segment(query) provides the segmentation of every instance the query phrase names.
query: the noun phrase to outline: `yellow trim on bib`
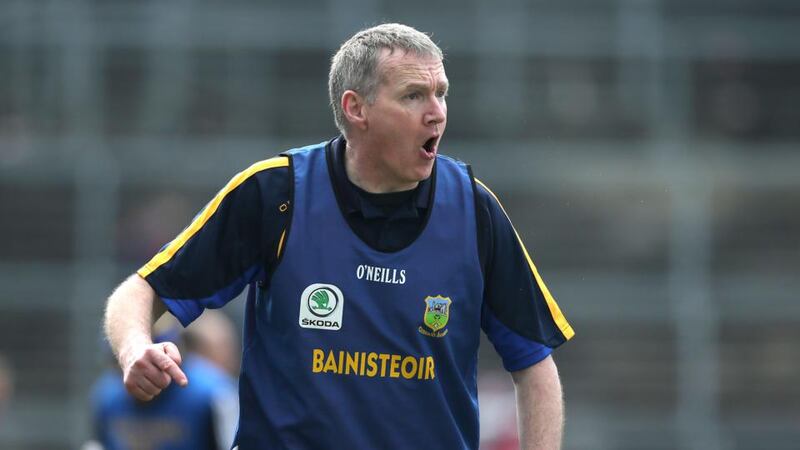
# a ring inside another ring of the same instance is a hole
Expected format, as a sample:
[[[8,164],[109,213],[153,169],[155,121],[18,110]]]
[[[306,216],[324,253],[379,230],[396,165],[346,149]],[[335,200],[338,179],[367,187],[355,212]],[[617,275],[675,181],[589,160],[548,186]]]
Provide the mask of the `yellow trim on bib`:
[[[549,290],[543,281],[540,275],[516,229],[512,224],[512,228],[523,251],[532,272],[543,294],[552,317],[557,326],[563,335],[567,340],[571,339],[575,333],[571,326],[567,321]],[[508,214],[497,196],[482,182],[476,178],[475,181],[485,189],[492,195],[508,218]]]
[[[289,157],[281,156],[258,162],[233,177],[221,191],[213,198],[199,215],[195,217],[191,224],[186,228],[165,248],[157,254],[136,272],[144,279],[159,267],[169,261],[183,246],[190,238],[200,230],[216,211],[228,193],[229,193],[253,175],[261,171],[276,168],[289,166]]]

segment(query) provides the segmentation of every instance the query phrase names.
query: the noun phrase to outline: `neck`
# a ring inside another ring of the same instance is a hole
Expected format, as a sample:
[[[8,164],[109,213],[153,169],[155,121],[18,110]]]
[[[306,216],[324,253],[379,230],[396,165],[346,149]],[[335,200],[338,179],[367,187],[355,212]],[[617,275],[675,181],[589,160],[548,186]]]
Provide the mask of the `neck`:
[[[379,194],[412,190],[417,187],[418,182],[404,183],[393,180],[389,177],[384,175],[384,168],[368,157],[370,150],[365,148],[353,145],[348,141],[346,145],[344,162],[347,176],[350,181],[361,189],[367,192]]]

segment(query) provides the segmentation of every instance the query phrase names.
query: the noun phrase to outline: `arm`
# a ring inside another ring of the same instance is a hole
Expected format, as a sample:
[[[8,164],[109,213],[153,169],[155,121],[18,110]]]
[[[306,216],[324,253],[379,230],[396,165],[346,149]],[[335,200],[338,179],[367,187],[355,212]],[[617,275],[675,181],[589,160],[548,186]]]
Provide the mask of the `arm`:
[[[148,401],[155,397],[174,380],[182,386],[188,384],[187,376],[180,370],[181,357],[176,346],[170,342],[156,344],[152,343],[151,328],[154,320],[167,310],[149,284],[139,276],[134,274],[124,281],[112,294],[108,299],[105,316],[105,329],[106,335],[123,372],[124,383],[127,391],[139,400]]]
[[[556,366],[550,355],[542,361],[527,368],[511,373],[515,385],[517,404],[518,425],[520,438],[520,449],[525,450],[559,450],[561,447],[564,417],[562,390]]]
[[[136,273],[121,284],[108,300],[105,319],[106,334],[123,371],[126,390],[141,400],[150,400],[173,380],[182,385],[187,383],[186,376],[178,366],[181,361],[177,348],[171,343],[152,344],[151,323],[166,310],[165,303],[185,327],[207,308],[219,308],[238,295],[245,286],[267,273],[277,259],[279,244],[287,229],[288,209],[280,207],[290,199],[289,161],[287,157],[277,157],[257,163],[237,175],[210,201],[184,230]]]

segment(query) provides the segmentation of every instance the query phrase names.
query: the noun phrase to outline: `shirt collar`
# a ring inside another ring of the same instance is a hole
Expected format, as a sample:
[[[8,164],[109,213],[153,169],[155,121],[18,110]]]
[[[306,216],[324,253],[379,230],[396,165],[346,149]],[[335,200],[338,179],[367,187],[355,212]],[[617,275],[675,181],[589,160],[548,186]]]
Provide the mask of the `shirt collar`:
[[[342,206],[346,214],[358,213],[367,219],[374,218],[384,218],[389,216],[386,211],[386,207],[382,207],[379,202],[375,202],[375,198],[384,195],[397,195],[393,194],[370,194],[357,187],[347,178],[345,164],[346,140],[342,135],[332,141],[328,150],[332,159],[332,179],[337,186],[337,190],[342,196]],[[414,190],[412,203],[404,203],[399,207],[393,210],[391,214],[392,218],[418,217],[421,210],[426,210],[429,206],[431,191],[431,177],[419,183]]]

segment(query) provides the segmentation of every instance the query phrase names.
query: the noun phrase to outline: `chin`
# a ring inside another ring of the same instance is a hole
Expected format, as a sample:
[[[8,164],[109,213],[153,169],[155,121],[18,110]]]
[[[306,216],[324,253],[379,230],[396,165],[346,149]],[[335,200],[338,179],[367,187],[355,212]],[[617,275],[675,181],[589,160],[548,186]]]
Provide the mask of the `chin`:
[[[428,167],[422,170],[418,171],[416,179],[417,182],[423,181],[427,179],[431,176],[432,172],[433,166],[431,163],[430,167]]]

